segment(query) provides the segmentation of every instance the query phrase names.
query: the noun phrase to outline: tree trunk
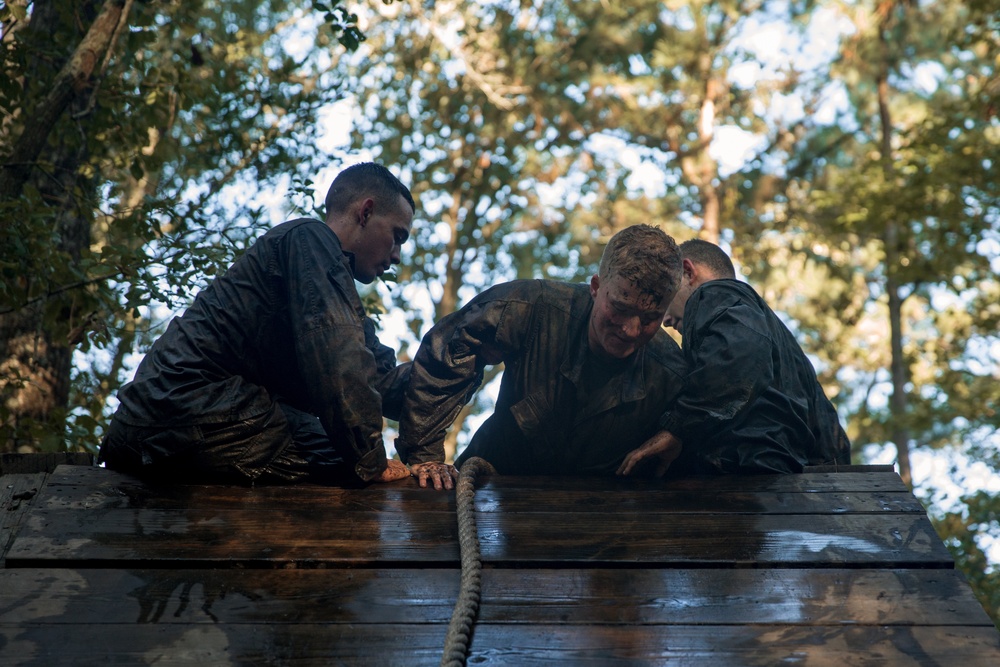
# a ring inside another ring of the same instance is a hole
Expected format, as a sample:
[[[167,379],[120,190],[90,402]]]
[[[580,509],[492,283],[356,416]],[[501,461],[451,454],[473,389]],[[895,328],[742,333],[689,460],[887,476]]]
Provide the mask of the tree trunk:
[[[705,90],[705,98],[701,106],[699,124],[699,158],[697,162],[701,165],[699,179],[699,190],[701,198],[703,217],[701,230],[699,236],[704,239],[718,245],[720,237],[720,224],[721,207],[719,191],[716,183],[718,179],[718,166],[709,151],[714,134],[714,127],[716,119],[716,103],[723,86],[717,79],[710,77],[707,82]]]
[[[901,286],[898,274],[901,259],[900,246],[900,222],[891,218],[886,223],[884,238],[886,289],[888,296],[891,356],[890,366],[892,393],[890,400],[891,434],[897,450],[897,459],[900,477],[909,487],[912,483],[912,478],[909,457],[909,432],[906,426],[908,405],[906,390],[907,375],[902,344],[902,305]],[[893,177],[892,154],[892,121],[889,108],[889,88],[888,23],[891,19],[896,2],[886,2],[879,9],[880,28],[879,33],[880,48],[883,58],[882,66],[878,74],[877,89],[881,131],[881,157],[886,183],[891,183]]]
[[[106,0],[98,13],[96,1],[67,6],[57,2],[37,3],[27,30],[35,40],[63,34],[57,27],[93,19],[83,35],[69,41],[61,63],[50,52],[39,53],[29,49],[28,71],[34,75],[25,79],[36,90],[25,90],[26,107],[30,109],[0,171],[0,201],[16,202],[29,182],[37,192],[39,205],[27,214],[43,219],[43,226],[55,231],[55,246],[48,257],[24,256],[23,276],[44,276],[34,284],[22,284],[23,301],[0,316],[0,451],[23,451],[63,449],[67,444],[55,435],[63,431],[70,390],[73,347],[69,332],[80,328],[93,313],[92,299],[83,289],[56,294],[58,286],[46,280],[56,261],[76,267],[90,245],[93,210],[90,200],[96,185],[79,172],[89,153],[82,126],[86,121],[67,118],[74,100],[84,98],[124,16],[125,0]],[[39,227],[38,222],[25,226],[31,232]],[[41,433],[51,434],[44,442]]]
[[[94,75],[98,65],[109,49],[117,27],[123,19],[124,0],[106,0],[100,12],[81,41],[56,76],[44,97],[35,107],[33,112],[25,117],[24,125],[0,172],[0,201],[8,201],[18,198],[57,123],[64,115],[72,101],[79,95],[87,91],[94,83]],[[48,34],[53,34],[57,31],[54,25],[48,27]],[[73,18],[78,18],[82,12],[77,8]],[[35,16],[32,20],[33,32],[37,25]],[[48,16],[55,16],[55,12],[47,12]]]
[[[30,307],[0,316],[0,391],[4,403],[0,407],[0,452],[32,452],[41,450],[40,433],[44,432],[44,423],[51,419],[63,419],[68,398],[71,355],[69,348],[52,339],[41,327],[43,319],[43,303],[38,303]]]

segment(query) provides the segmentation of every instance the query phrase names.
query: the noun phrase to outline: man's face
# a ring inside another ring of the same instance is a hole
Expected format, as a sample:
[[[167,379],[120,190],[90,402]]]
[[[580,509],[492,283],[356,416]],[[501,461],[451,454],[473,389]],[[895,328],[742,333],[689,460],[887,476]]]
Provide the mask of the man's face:
[[[614,276],[603,281],[596,275],[591,278],[591,292],[594,302],[588,329],[588,341],[592,352],[616,359],[626,359],[651,340],[659,328],[664,316],[667,304],[674,295],[668,290],[661,300],[641,291],[635,283],[621,276]]]
[[[689,292],[683,283],[681,287],[670,303],[663,319],[663,324],[674,329],[683,335],[683,318],[684,310]]]
[[[370,207],[365,205],[362,210],[363,228],[353,248],[348,249],[354,254],[355,279],[368,285],[394,265],[400,263],[401,246],[409,237],[413,216],[413,212],[403,195],[398,195],[394,206],[384,204],[378,205],[371,200],[366,200],[365,204],[371,203]]]
[[[683,336],[683,319],[684,311],[687,301],[696,286],[693,283],[693,275],[690,269],[690,263],[685,259],[684,271],[678,290],[670,302],[663,320],[663,325],[674,328],[679,333]]]

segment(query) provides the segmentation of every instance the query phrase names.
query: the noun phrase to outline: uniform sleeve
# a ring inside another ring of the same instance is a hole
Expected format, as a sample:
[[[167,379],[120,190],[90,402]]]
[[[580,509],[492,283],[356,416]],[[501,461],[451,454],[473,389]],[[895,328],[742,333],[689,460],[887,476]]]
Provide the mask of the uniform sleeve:
[[[288,287],[288,301],[297,361],[306,385],[305,390],[314,411],[338,452],[353,468],[360,479],[368,481],[379,475],[386,467],[386,457],[382,437],[382,400],[377,388],[376,356],[366,344],[364,312],[350,271],[335,239],[330,238],[328,230],[319,225],[304,225],[286,237],[285,271]]]
[[[703,441],[739,422],[749,407],[772,383],[774,368],[770,353],[773,348],[767,332],[765,315],[757,305],[728,290],[703,288],[692,295],[685,310],[683,350],[689,369],[675,406],[661,421],[660,426],[685,441]]]
[[[516,283],[494,287],[481,294],[460,310],[441,319],[425,336],[414,360],[400,420],[400,434],[395,443],[397,451],[404,462],[411,464],[444,460],[444,443],[446,432],[464,405],[470,400],[481,383],[485,366],[498,363],[521,349],[524,335],[529,328],[531,304],[517,295],[520,285]]]

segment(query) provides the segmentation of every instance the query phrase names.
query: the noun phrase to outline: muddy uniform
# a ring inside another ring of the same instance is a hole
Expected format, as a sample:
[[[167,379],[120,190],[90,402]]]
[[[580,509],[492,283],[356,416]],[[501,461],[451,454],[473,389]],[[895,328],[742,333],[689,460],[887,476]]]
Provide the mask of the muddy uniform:
[[[683,452],[670,468],[670,473],[753,472],[800,472],[804,465],[849,463],[850,446],[835,409],[822,390],[813,367],[790,331],[750,286],[734,279],[711,280],[696,289],[686,303],[683,318],[683,351],[689,370],[683,391],[674,408],[665,418],[661,425],[683,441]]]
[[[313,480],[331,482],[372,480],[387,466],[381,433],[383,412],[396,418],[410,365],[396,367],[394,351],[378,342],[373,321],[366,317],[354,281],[350,255],[343,252],[338,237],[324,222],[302,219],[281,224],[264,235],[222,276],[201,292],[183,316],[174,319],[140,364],[134,380],[118,392],[120,402],[100,455],[111,468],[173,479],[202,479],[240,482]]]
[[[458,463],[474,455],[485,458],[504,474],[614,474],[624,456],[653,434],[665,407],[673,403],[683,375],[683,360],[678,346],[662,331],[630,357],[620,361],[607,361],[589,353],[588,327],[593,301],[588,287],[543,280],[522,280],[496,286],[475,297],[468,305],[438,322],[424,338],[416,357],[402,413],[396,447],[405,463],[442,460],[445,431],[480,383],[484,365],[502,360],[505,365],[495,411],[475,434]]]

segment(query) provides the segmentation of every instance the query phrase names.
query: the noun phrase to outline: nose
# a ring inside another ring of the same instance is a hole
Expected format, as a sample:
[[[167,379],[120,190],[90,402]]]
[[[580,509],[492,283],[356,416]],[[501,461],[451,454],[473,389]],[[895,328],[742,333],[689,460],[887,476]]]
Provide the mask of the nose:
[[[394,244],[392,250],[390,254],[390,263],[394,265],[400,264],[401,260],[401,246],[398,244]]]
[[[681,318],[677,318],[670,315],[671,314],[666,314],[663,319],[663,326],[671,327],[680,332]]]
[[[641,324],[639,316],[633,316],[625,319],[622,325],[622,330],[625,335],[629,337],[633,337],[638,336],[641,329]]]

